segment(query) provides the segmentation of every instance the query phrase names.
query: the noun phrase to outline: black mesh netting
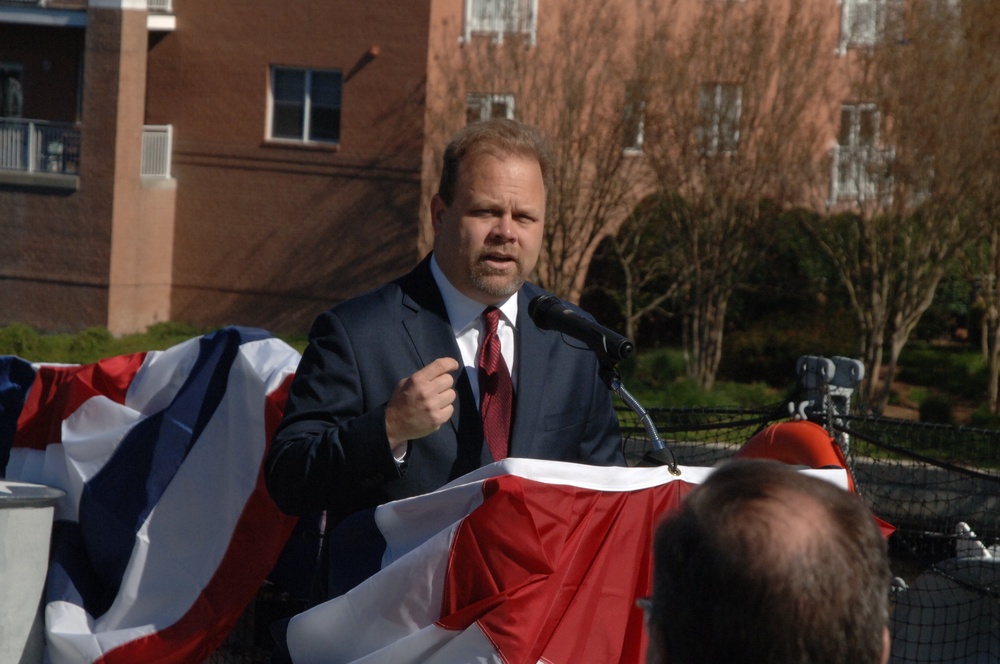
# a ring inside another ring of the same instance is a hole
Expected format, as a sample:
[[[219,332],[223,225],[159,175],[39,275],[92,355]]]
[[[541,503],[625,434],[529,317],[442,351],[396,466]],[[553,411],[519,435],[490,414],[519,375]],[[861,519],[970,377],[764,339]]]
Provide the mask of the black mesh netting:
[[[897,528],[888,541],[895,579],[892,591],[892,663],[929,662],[1000,663],[1000,493],[1000,431],[930,424],[881,417],[839,416],[834,429],[847,450],[848,463],[858,490],[877,515]],[[781,405],[762,408],[651,409],[648,414],[679,465],[711,466],[729,457],[766,424],[788,419],[789,409]],[[625,442],[630,463],[645,464],[651,447],[645,427],[625,413]]]

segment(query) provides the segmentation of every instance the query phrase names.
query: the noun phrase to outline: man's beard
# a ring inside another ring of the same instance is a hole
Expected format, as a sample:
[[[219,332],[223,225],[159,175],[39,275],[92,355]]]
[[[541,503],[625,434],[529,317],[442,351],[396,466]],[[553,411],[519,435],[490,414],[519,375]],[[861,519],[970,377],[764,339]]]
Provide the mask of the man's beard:
[[[491,296],[506,298],[518,291],[525,281],[521,260],[515,257],[514,262],[516,269],[512,272],[505,272],[496,270],[477,260],[470,265],[470,280],[477,289]]]

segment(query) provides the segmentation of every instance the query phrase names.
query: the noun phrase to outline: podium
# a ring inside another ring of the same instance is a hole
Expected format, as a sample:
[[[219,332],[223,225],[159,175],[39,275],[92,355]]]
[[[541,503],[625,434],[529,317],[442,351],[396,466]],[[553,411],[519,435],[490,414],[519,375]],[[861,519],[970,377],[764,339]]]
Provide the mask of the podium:
[[[60,490],[41,485],[0,480],[0,664],[41,664],[44,647],[44,626],[41,609],[44,586],[47,570],[55,504],[65,494]]]
[[[289,660],[297,664],[373,664],[380,662],[435,664],[486,662],[577,664],[642,664],[646,641],[643,615],[635,600],[650,593],[652,569],[652,537],[661,519],[679,506],[683,497],[712,473],[711,467],[680,467],[680,476],[665,468],[598,467],[563,462],[507,458],[462,477],[435,492],[382,505],[367,514],[385,541],[375,551],[380,557],[380,570],[342,595],[290,619],[280,640],[287,645]],[[804,470],[847,488],[845,469]]]

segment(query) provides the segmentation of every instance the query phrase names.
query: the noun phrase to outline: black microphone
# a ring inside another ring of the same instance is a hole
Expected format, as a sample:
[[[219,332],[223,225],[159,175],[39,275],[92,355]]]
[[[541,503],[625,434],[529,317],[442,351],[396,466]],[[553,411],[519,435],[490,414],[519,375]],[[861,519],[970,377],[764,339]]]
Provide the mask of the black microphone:
[[[556,331],[586,343],[589,348],[603,358],[606,357],[616,362],[628,357],[634,352],[634,346],[629,339],[585,317],[573,310],[553,295],[540,295],[530,301],[528,309],[529,316],[539,328]]]

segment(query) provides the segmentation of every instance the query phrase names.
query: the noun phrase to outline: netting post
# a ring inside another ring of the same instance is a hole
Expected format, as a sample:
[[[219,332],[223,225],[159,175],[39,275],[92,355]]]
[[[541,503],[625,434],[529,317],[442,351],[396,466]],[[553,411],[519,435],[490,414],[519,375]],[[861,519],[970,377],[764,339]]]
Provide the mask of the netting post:
[[[864,366],[860,361],[843,357],[826,358],[815,356],[801,356],[797,362],[797,373],[806,394],[806,400],[798,405],[797,418],[806,419],[811,415],[820,417],[824,425],[840,446],[846,457],[849,452],[850,442],[848,436],[834,426],[841,423],[840,418],[850,414],[852,396],[856,386],[861,382],[865,374]]]

